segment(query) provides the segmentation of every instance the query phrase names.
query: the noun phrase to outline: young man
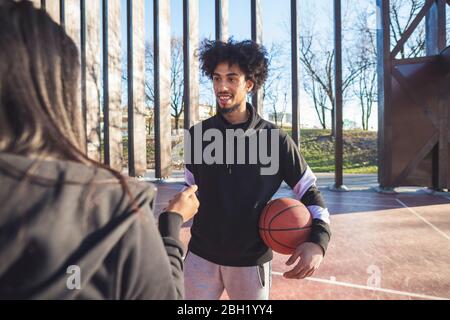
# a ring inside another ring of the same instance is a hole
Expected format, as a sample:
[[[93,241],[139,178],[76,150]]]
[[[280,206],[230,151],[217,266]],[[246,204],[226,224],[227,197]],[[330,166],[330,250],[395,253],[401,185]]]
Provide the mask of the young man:
[[[292,188],[297,198],[306,205],[314,218],[310,241],[299,246],[285,264],[294,267],[283,274],[285,278],[301,279],[312,275],[321,263],[330,239],[329,213],[315,184],[316,178],[300,153],[299,149],[288,135],[260,117],[247,101],[247,96],[262,86],[268,75],[268,62],[265,49],[252,41],[234,42],[204,41],[200,49],[200,60],[203,73],[212,79],[217,102],[217,114],[191,128],[189,132],[190,146],[186,150],[185,180],[187,185],[197,184],[200,204],[199,211],[193,221],[188,253],[185,262],[185,293],[187,299],[218,299],[226,288],[230,299],[268,299],[271,282],[271,268],[272,252],[264,243],[258,234],[258,220],[262,210],[284,181]]]

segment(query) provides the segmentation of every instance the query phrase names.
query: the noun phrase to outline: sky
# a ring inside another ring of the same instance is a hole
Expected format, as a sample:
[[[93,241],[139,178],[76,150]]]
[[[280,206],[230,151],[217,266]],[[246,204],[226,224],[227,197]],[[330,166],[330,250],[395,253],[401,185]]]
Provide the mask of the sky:
[[[275,41],[284,43],[285,48],[289,53],[290,47],[290,0],[262,0],[263,30],[263,44],[267,47]],[[317,32],[326,43],[332,45],[333,37],[333,0],[301,0],[299,6],[300,34],[302,31],[302,27],[306,24]],[[251,39],[250,10],[250,0],[229,0],[229,35],[236,40]],[[207,38],[213,39],[215,35],[214,18],[214,0],[199,0],[199,9],[200,13],[199,30],[200,40]],[[312,127],[320,125],[311,101],[311,99],[302,89],[300,95],[300,125],[306,127]],[[183,19],[182,10],[183,0],[166,0],[171,2],[171,33],[173,37],[182,37],[182,27]],[[146,32],[146,41],[153,42],[153,0],[145,0]],[[360,112],[358,107],[355,103],[349,102],[344,105],[344,120],[360,123]],[[345,51],[346,28],[351,27],[351,9],[350,5],[352,0],[342,0],[344,39],[343,47]],[[286,71],[286,75],[290,80],[290,57],[286,56],[283,67]],[[377,124],[376,110],[374,110],[369,127],[376,130]],[[126,43],[126,35],[125,22],[122,29],[123,43]],[[372,3],[375,7],[375,0],[358,0],[359,4],[363,2]],[[289,98],[288,105],[288,111],[290,104],[291,90],[289,85],[287,89]],[[122,9],[122,22],[126,21],[126,11]],[[123,46],[123,56],[126,57],[126,46]],[[122,0],[122,8],[125,8],[126,0]],[[302,88],[302,77],[300,77],[300,87]]]

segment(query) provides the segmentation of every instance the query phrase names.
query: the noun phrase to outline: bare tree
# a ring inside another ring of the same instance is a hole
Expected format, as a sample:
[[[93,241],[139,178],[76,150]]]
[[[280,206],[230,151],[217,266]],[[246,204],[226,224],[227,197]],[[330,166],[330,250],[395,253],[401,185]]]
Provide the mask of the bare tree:
[[[360,104],[361,112],[361,122],[363,130],[368,130],[370,117],[372,113],[372,109],[374,105],[377,101],[377,74],[375,69],[372,65],[364,70],[358,78],[355,85],[354,90]]]
[[[304,68],[305,77],[304,86],[305,91],[310,95],[313,100],[319,119],[323,128],[326,129],[326,113],[331,112],[332,136],[335,132],[334,121],[334,110],[335,106],[334,89],[334,50],[316,46],[314,41],[318,41],[311,32],[309,35],[300,37],[300,60]],[[342,89],[344,96],[347,89],[351,86],[358,75],[362,72],[362,68],[347,68],[342,84]]]
[[[348,62],[351,69],[358,70],[362,70],[358,74],[352,87],[354,96],[357,98],[361,111],[361,123],[363,130],[368,130],[370,117],[372,113],[372,109],[378,98],[377,91],[376,38],[375,31],[369,28],[368,24],[369,18],[374,12],[370,13],[366,10],[362,10],[356,19],[356,29],[354,30],[357,35],[355,39],[355,50]]]
[[[390,28],[391,32],[392,42],[394,46],[400,39],[403,34],[411,24],[418,13],[422,8],[424,4],[424,0],[391,0],[390,4],[391,20]],[[416,30],[402,48],[399,53],[401,59],[415,57],[425,53],[425,29],[424,24],[419,24]]]
[[[308,75],[308,78],[304,85],[305,91],[312,97],[315,110],[322,128],[322,129],[326,129],[326,114],[332,110],[332,109],[328,107],[327,99],[327,95],[322,86],[317,85],[317,82],[312,79],[310,75]]]
[[[180,119],[184,111],[184,84],[183,61],[183,42],[181,38],[171,38],[171,66],[170,71],[171,91],[171,95],[170,99],[171,103],[171,115],[174,119],[175,129],[179,129]],[[145,83],[146,105],[151,109],[153,109],[154,103],[154,83],[153,79],[148,76],[154,74],[153,53],[153,46],[147,42],[145,49],[146,51],[146,75],[147,75]]]
[[[274,121],[277,126],[281,127],[283,123],[283,119],[286,115],[287,103],[287,98],[288,92],[286,91],[288,87],[286,79],[286,72],[285,67],[282,63],[284,52],[283,42],[274,42],[267,51],[268,55],[267,56],[269,64],[269,76],[263,86],[263,92],[264,106],[268,109],[270,114],[274,116]],[[279,108],[281,103],[283,103],[283,109]]]

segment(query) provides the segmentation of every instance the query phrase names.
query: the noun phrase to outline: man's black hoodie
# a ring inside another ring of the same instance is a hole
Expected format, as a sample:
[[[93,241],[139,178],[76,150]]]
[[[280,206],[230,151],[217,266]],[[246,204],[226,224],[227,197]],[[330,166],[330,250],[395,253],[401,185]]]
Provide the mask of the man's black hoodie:
[[[292,188],[297,198],[305,204],[313,215],[313,223],[310,241],[320,245],[325,255],[331,232],[329,226],[329,215],[319,191],[315,184],[316,179],[291,137],[271,123],[261,118],[255,111],[251,105],[247,104],[249,115],[247,122],[235,125],[228,123],[224,117],[218,114],[194,126],[189,130],[190,140],[186,150],[190,150],[186,157],[185,180],[187,185],[197,184],[200,204],[199,212],[194,218],[191,230],[191,238],[188,249],[197,255],[217,264],[231,266],[251,266],[260,265],[272,259],[272,251],[267,247],[259,236],[258,221],[263,208],[276,192],[284,180]],[[270,155],[271,163],[258,156],[257,162],[249,160],[265,148],[267,149],[266,156]],[[237,129],[235,141],[226,138],[227,134]],[[238,148],[239,141],[245,141],[245,148]],[[244,151],[244,163],[237,161]],[[234,150],[233,156],[227,157],[231,150]],[[206,159],[209,155],[214,159]],[[270,171],[263,172],[263,168]]]

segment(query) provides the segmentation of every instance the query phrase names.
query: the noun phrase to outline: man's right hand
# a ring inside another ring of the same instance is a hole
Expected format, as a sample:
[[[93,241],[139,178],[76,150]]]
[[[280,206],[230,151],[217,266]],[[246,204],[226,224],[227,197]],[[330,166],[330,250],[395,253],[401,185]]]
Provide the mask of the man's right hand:
[[[174,196],[169,202],[168,206],[165,209],[165,211],[175,212],[181,215],[183,219],[183,223],[189,220],[197,213],[199,206],[199,202],[197,197],[195,193],[198,189],[197,185],[192,185],[188,187],[188,188]]]

